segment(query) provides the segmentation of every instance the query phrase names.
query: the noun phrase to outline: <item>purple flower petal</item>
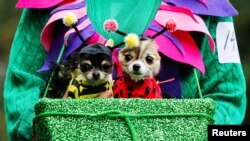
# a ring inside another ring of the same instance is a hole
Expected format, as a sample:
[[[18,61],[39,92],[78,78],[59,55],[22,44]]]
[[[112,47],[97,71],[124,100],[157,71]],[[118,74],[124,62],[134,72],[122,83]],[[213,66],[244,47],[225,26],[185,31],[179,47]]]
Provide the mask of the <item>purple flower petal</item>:
[[[228,0],[206,0],[206,7],[201,1],[197,0],[163,0],[164,2],[171,3],[177,6],[180,6],[185,7],[191,9],[194,13],[202,15],[214,16],[225,17],[230,16],[234,16],[238,14],[236,10],[234,8],[230,3]]]
[[[82,7],[85,7],[86,2],[85,1],[86,0],[84,0],[82,1],[81,1],[78,3],[70,5],[62,6],[55,9],[51,11],[50,15],[56,14],[55,13],[63,10],[67,10],[78,9]]]

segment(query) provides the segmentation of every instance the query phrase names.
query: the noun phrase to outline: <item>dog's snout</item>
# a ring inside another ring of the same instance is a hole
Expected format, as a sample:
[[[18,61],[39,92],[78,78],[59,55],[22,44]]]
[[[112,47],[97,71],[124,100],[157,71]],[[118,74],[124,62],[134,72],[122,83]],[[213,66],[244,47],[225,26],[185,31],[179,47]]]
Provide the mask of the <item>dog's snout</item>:
[[[140,65],[138,64],[134,64],[133,67],[134,72],[135,71],[139,71],[140,69]]]
[[[96,72],[93,73],[93,78],[94,80],[98,80],[100,77],[100,73]]]

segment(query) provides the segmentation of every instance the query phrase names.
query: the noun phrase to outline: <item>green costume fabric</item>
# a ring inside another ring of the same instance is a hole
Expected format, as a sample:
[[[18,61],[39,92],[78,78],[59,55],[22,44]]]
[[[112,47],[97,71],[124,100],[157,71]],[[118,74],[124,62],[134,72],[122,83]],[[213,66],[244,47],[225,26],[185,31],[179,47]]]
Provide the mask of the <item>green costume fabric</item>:
[[[87,11],[89,17],[94,27],[97,31],[99,33],[105,37],[107,39],[112,38],[117,43],[118,43],[124,40],[124,37],[116,33],[108,33],[103,29],[103,25],[99,23],[105,23],[103,22],[107,19],[116,19],[116,20],[119,24],[118,28],[125,33],[129,33],[129,31],[133,31],[133,33],[141,34],[142,33],[146,30],[147,26],[151,23],[154,17],[161,2],[161,0],[154,0],[151,2],[145,2],[142,0],[132,1],[134,0],[126,0],[122,1],[118,0],[112,0],[112,2],[109,0],[103,0],[105,1],[100,0],[94,1],[96,0],[86,0],[87,6],[88,6]],[[114,11],[115,12],[110,12],[110,11]]]
[[[4,95],[4,100],[6,117],[8,134],[10,140],[31,140],[32,136],[32,121],[34,117],[34,106],[40,96],[40,86],[45,84],[46,73],[37,73],[37,71],[42,65],[46,56],[46,52],[40,42],[40,34],[49,17],[48,15],[49,11],[43,10],[32,10],[24,9],[13,43],[11,50],[8,68],[5,82]],[[219,64],[217,52],[213,53],[211,52],[206,37],[195,33],[195,35],[203,56],[206,68],[206,72],[205,76],[199,75],[201,88],[203,96],[214,99],[217,104],[215,118],[215,124],[241,124],[242,121],[245,115],[246,103],[246,86],[241,64]],[[180,64],[180,70],[185,69],[185,72],[181,72],[182,80],[183,98],[198,98],[199,96],[195,76],[192,69],[187,66]],[[209,30],[215,41],[216,39],[216,26],[219,21],[233,21],[230,17],[226,18],[204,17]],[[133,26],[125,27],[120,26],[122,31],[126,31],[126,28],[137,28],[137,32],[143,32],[147,24],[150,23],[153,14],[157,11],[152,9],[151,8],[152,14],[147,16],[148,20],[132,20],[133,22]],[[89,15],[94,27],[101,33],[102,24],[94,23],[100,21],[95,19],[97,17],[90,13]],[[144,14],[148,12],[147,10],[143,10]],[[141,26],[134,26],[134,25],[145,25],[145,27]],[[154,7],[157,7],[157,0]],[[130,8],[134,6],[129,4]],[[91,5],[88,0],[87,4]],[[118,21],[123,19],[118,19]]]

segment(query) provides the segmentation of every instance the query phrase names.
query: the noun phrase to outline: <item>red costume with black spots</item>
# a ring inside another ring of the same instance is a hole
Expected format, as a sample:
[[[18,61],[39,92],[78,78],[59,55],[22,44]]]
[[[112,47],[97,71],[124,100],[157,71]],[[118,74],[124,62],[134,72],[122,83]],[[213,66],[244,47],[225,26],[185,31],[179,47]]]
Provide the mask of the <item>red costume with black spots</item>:
[[[162,98],[161,94],[161,90],[156,81],[154,78],[150,79],[145,79],[140,81],[136,83],[135,81],[131,80],[129,76],[127,75],[123,75],[125,76],[118,77],[117,80],[115,80],[113,87],[113,91],[115,99],[116,98],[150,98],[148,99],[155,98]]]

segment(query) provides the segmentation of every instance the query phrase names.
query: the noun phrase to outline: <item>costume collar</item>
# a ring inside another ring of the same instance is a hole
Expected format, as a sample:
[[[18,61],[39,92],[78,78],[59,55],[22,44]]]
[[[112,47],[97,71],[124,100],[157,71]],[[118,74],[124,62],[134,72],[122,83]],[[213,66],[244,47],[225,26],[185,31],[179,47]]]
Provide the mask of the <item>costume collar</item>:
[[[80,96],[85,95],[96,94],[112,89],[109,87],[111,87],[110,83],[108,81],[101,84],[100,85],[92,86],[84,84],[81,80],[77,79],[74,79],[72,83],[72,85],[75,85],[76,87],[81,89],[81,91],[78,95]],[[81,87],[83,88],[80,88]]]

